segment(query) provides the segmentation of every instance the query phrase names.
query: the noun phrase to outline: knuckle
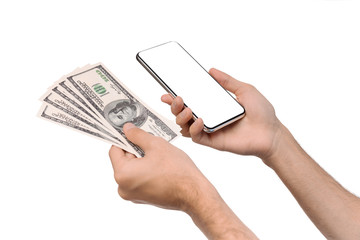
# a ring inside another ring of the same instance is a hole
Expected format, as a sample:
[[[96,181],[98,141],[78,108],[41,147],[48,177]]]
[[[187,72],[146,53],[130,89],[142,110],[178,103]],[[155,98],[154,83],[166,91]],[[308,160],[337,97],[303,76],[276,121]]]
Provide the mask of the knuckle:
[[[187,123],[187,119],[185,119],[181,116],[178,115],[178,117],[177,115],[175,121],[177,125],[181,126]]]
[[[131,200],[131,197],[128,191],[126,191],[119,187],[118,189],[118,193],[121,198],[128,201]]]
[[[190,133],[192,141],[196,143],[200,143],[201,141],[201,137],[202,137],[201,135],[196,133],[193,128],[190,128]]]
[[[112,145],[111,148],[109,150],[108,154],[110,158],[112,157],[112,153],[114,148]]]
[[[257,90],[255,86],[251,84],[246,83],[246,85],[248,89],[253,91],[256,90]]]
[[[121,174],[117,171],[115,172],[114,173],[114,178],[117,184],[119,184],[119,183],[121,180]]]
[[[114,174],[115,180],[119,187],[119,189],[126,190],[128,190],[130,185],[132,181],[131,177],[126,175],[126,174],[119,172],[118,172]]]
[[[171,105],[172,109],[176,109],[177,105],[177,99],[174,99],[174,100]]]
[[[198,143],[199,142],[197,138],[193,137],[191,138],[194,143]]]
[[[200,140],[198,136],[191,135],[191,138],[194,143],[199,143],[199,139]]]
[[[192,117],[192,113],[190,109],[189,108],[185,108],[184,110],[179,113],[176,117],[176,124],[180,125],[180,126],[185,124],[190,121]]]
[[[175,121],[177,125],[181,125],[182,121],[181,122],[181,117],[178,115],[177,114]]]
[[[172,103],[171,105],[171,109],[173,114],[176,115],[181,111],[183,107],[183,103],[181,98],[180,97],[176,97]]]

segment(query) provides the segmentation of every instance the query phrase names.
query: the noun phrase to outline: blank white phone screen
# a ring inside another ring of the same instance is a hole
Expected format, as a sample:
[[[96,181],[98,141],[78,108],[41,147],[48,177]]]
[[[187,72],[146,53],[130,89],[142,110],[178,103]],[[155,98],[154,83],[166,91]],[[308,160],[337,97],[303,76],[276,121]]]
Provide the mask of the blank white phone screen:
[[[244,113],[244,109],[216,80],[211,77],[212,76],[176,42],[170,42],[139,52],[138,56],[145,63],[152,73],[156,75],[162,83],[166,85],[167,89],[171,91],[174,96],[181,96],[186,104],[192,111],[195,117],[203,119],[205,127],[211,129],[237,118]]]

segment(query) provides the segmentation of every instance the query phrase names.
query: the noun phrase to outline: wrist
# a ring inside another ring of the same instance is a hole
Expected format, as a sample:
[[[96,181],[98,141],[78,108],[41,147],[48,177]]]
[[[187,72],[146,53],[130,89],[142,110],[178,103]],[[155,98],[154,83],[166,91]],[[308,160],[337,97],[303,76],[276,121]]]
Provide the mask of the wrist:
[[[206,180],[202,185],[191,204],[188,204],[186,209],[184,210],[192,219],[198,228],[206,235],[208,239],[213,239],[220,240],[224,239],[228,240],[235,239],[257,239],[255,235],[251,232],[232,211],[223,200],[215,188],[211,183]]]
[[[181,210],[186,213],[191,217],[194,215],[198,215],[202,212],[205,205],[211,200],[213,201],[220,197],[218,193],[212,184],[204,177],[203,178],[196,182],[197,183],[193,183],[188,187],[190,187],[187,191],[185,198],[183,200],[183,204],[180,210]]]
[[[290,155],[293,155],[302,152],[302,149],[288,129],[281,123],[280,123],[279,127],[274,137],[271,149],[268,153],[268,154],[261,158],[265,164],[274,170],[286,162]]]

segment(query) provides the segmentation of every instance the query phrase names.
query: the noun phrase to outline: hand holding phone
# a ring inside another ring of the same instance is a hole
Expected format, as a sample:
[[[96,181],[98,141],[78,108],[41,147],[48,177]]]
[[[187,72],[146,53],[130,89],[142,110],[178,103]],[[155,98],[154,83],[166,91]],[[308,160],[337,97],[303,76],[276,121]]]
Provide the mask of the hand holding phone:
[[[236,121],[245,115],[245,109],[214,79],[209,74],[181,45],[176,42],[169,42],[164,44],[156,46],[140,52],[137,55],[137,59],[145,68],[172,97],[181,96],[184,100],[184,105],[192,109],[192,115],[193,119],[202,118],[204,122],[204,131],[209,132],[213,132]]]
[[[203,123],[200,118],[192,122],[192,115],[188,108],[184,107],[181,97],[172,98],[169,94],[162,95],[161,100],[171,106],[171,111],[176,117],[176,123],[182,127],[182,135],[186,137],[191,137],[194,142],[214,148],[219,150],[232,152],[237,154],[246,155],[254,155],[266,160],[277,144],[277,137],[282,125],[277,118],[273,107],[268,101],[256,88],[249,84],[239,81],[225,73],[215,69],[210,69],[209,73],[217,82],[227,90],[235,94],[237,98],[240,102],[247,110],[246,116],[240,121],[235,122],[213,133],[207,133],[203,131]]]

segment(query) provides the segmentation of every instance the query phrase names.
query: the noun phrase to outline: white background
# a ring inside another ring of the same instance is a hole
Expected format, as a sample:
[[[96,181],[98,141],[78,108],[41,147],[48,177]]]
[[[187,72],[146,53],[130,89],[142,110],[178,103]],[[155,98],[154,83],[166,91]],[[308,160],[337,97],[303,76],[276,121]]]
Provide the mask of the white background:
[[[125,84],[152,107],[167,117],[173,119],[167,106],[160,102],[162,89],[134,58],[138,51],[171,40],[179,41],[206,69],[216,67],[243,81],[255,85],[274,105],[279,118],[290,130],[302,146],[318,163],[351,192],[360,194],[359,158],[360,114],[360,70],[360,5],[358,1],[289,0],[215,1],[38,1],[0,1],[0,28],[1,112],[0,211],[0,239],[205,239],[188,216],[181,212],[164,210],[152,206],[138,205],[122,200],[118,195],[108,154],[111,145],[37,118],[36,114],[41,104],[38,99],[54,81],[79,66],[101,61]],[[194,144],[188,139],[180,138],[173,143],[189,154],[197,165],[215,186],[228,204],[247,225],[262,239],[324,239],[275,174],[257,158],[220,152]]]

